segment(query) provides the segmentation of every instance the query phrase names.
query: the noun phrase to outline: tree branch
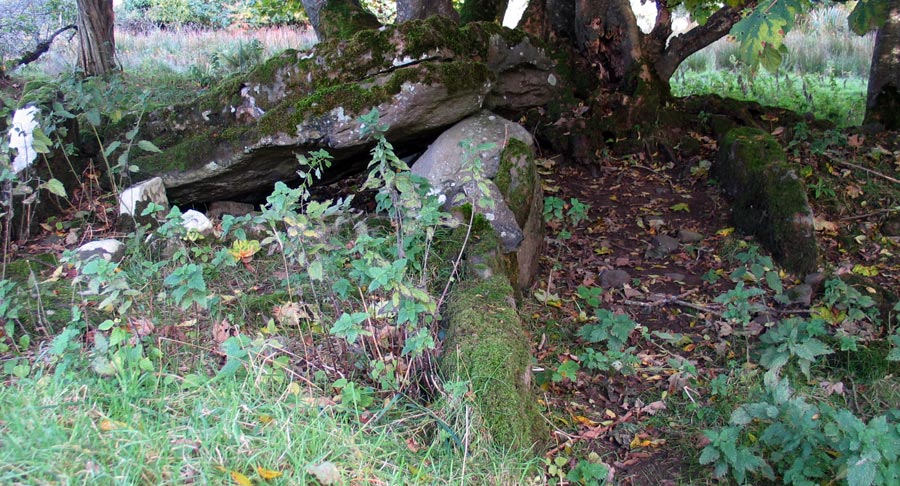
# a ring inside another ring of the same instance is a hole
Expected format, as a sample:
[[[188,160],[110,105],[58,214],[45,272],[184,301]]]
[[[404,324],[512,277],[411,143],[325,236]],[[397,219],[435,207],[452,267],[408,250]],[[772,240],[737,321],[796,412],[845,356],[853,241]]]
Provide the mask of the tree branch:
[[[48,39],[37,44],[34,50],[26,53],[12,64],[11,68],[15,68],[19,66],[26,65],[37,60],[41,56],[45,53],[48,52],[55,38],[64,32],[70,29],[77,30],[76,25],[70,24],[55,31]]]
[[[756,7],[758,0],[749,0],[742,7],[736,8],[724,6],[713,14],[704,25],[695,27],[687,32],[671,39],[661,58],[655,63],[655,67],[661,79],[668,80],[677,68],[687,57],[728,34],[733,26],[742,19],[742,13],[744,9]]]

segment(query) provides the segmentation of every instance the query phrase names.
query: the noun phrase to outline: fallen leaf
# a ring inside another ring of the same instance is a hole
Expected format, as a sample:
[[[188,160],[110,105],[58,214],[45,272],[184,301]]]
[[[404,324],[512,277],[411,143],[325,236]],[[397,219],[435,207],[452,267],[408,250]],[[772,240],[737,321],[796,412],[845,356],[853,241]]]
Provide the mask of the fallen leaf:
[[[834,222],[828,221],[822,218],[818,217],[814,217],[814,227],[816,231],[823,231],[831,233],[836,233],[838,228]]]
[[[216,343],[221,344],[229,338],[235,335],[234,328],[227,319],[222,319],[222,320],[213,324],[212,331],[213,337]]]
[[[283,472],[267,469],[260,466],[257,466],[256,470],[258,475],[263,479],[266,480],[274,479],[282,476]]]
[[[848,143],[851,147],[858,148],[862,146],[865,139],[861,134],[855,134],[848,137]]]
[[[735,228],[731,227],[727,227],[729,228],[724,228],[717,231],[716,230],[716,235],[726,237],[730,235],[734,232]]]
[[[774,136],[777,136],[782,134],[783,132],[784,134],[785,129],[783,126],[779,126],[774,130],[770,133]]]
[[[108,419],[102,419],[99,425],[100,430],[106,432],[126,427],[126,424],[122,422]]]
[[[335,464],[329,461],[325,461],[317,465],[310,465],[306,467],[306,472],[314,476],[321,484],[326,485],[334,484],[339,481],[341,477],[340,472]]]
[[[253,486],[253,482],[245,475],[239,472],[235,471],[230,471],[229,473],[233,481],[240,486]]]
[[[671,206],[670,207],[671,210],[676,211],[689,212],[689,207],[687,203],[679,203]]]

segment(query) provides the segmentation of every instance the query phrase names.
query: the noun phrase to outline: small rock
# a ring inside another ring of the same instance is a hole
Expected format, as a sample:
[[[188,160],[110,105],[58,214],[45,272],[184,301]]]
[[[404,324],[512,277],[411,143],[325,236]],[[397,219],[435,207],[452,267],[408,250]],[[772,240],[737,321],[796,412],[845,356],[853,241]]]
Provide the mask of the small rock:
[[[900,237],[900,216],[892,216],[887,219],[881,224],[881,231],[884,236],[889,237]]]
[[[668,273],[664,274],[665,277],[673,281],[680,282],[684,282],[686,278],[685,274],[674,272],[670,272],[672,273]]]
[[[212,234],[213,226],[210,220],[201,212],[194,210],[189,210],[182,214],[183,227],[189,231],[198,233],[204,236]]]
[[[108,261],[120,262],[124,258],[125,252],[125,244],[115,239],[105,239],[89,242],[79,247],[76,252],[79,259],[85,262],[93,258],[98,257],[103,258]]]
[[[770,309],[765,309],[756,315],[751,322],[759,325],[764,326],[775,323],[780,319],[776,312]],[[754,335],[758,335],[761,331],[757,333]]]
[[[704,236],[699,233],[683,229],[678,231],[677,239],[680,243],[685,244],[690,244],[699,242],[703,240]]]
[[[207,211],[207,216],[211,219],[220,218],[224,215],[231,215],[235,217],[239,217],[252,213],[255,209],[254,205],[248,203],[244,203],[231,201],[217,201],[210,204]]]
[[[601,287],[606,289],[622,287],[626,284],[630,282],[631,278],[630,274],[626,271],[618,269],[611,270],[605,270],[599,274]]]
[[[168,201],[164,184],[160,177],[156,177],[130,187],[121,192],[119,199],[119,211],[120,215],[127,215],[138,218],[148,202],[153,202],[168,209]]]
[[[810,285],[814,292],[818,290],[826,279],[826,275],[822,272],[815,272],[807,275],[804,279],[804,283]]]
[[[667,235],[659,235],[654,237],[649,248],[645,254],[645,257],[659,259],[664,258],[679,248],[679,241]]]
[[[807,307],[811,305],[813,290],[812,285],[804,283],[791,288],[786,291],[786,294],[789,299],[791,304],[798,304]]]

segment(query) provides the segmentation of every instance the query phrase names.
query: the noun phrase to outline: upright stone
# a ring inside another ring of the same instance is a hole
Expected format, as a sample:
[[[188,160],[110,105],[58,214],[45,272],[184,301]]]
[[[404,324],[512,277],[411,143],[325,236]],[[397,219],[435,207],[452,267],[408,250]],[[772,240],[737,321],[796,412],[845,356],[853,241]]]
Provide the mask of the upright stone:
[[[732,218],[736,227],[744,233],[755,235],[759,240],[786,269],[802,274],[815,271],[818,254],[814,230],[813,215],[808,202],[805,184],[787,163],[784,151],[775,138],[761,130],[753,128],[735,128],[726,133],[721,142],[717,162],[713,167],[713,175],[721,184],[723,189],[732,202]]]

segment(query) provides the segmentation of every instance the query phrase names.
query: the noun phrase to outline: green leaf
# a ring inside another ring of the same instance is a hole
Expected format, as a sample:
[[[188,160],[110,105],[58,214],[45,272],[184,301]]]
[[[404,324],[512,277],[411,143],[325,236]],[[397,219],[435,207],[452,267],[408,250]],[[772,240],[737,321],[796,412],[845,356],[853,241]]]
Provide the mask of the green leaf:
[[[795,16],[803,11],[808,5],[808,0],[766,0],[761,2],[753,12],[734,25],[730,33],[741,41],[739,51],[741,59],[750,66],[755,66],[761,63],[768,69],[777,68],[780,64],[784,37],[794,23]]]
[[[699,459],[699,463],[702,465],[710,464],[718,460],[721,456],[718,450],[711,446],[706,446],[703,450]]]
[[[847,475],[847,481],[849,486],[868,486],[874,483],[876,476],[876,465],[867,458],[851,457],[848,462],[849,465]]]
[[[101,119],[99,111],[97,109],[93,109],[86,112],[85,115],[89,123],[94,126],[99,126],[101,123]]]
[[[309,266],[308,269],[308,273],[311,280],[318,281],[322,281],[324,278],[324,271],[322,263],[318,260],[314,260]]]
[[[162,152],[158,147],[151,142],[146,140],[139,140],[138,143],[138,147],[147,152],[160,153]]]
[[[49,153],[52,145],[52,141],[43,132],[40,127],[35,127],[32,134],[33,135],[32,148],[38,153]]]
[[[863,35],[870,31],[875,30],[883,26],[888,17],[890,7],[890,3],[886,0],[862,0],[857,3],[855,7],[848,17],[848,25],[853,32],[858,35]]]
[[[40,185],[40,188],[46,189],[53,194],[60,197],[64,198],[68,197],[64,186],[58,179],[53,178]]]
[[[111,154],[121,146],[121,142],[117,140],[112,142],[104,149],[103,153],[104,157],[109,158]]]

